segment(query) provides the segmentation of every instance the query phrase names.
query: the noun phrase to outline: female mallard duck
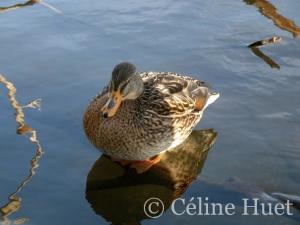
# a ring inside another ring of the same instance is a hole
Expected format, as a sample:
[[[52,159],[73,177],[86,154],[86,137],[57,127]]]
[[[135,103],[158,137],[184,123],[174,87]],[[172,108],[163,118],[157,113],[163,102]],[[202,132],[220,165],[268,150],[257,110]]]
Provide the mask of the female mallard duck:
[[[108,86],[97,96],[93,100],[88,107],[84,115],[83,124],[86,135],[95,146],[114,159],[121,162],[137,161],[145,163],[152,164],[158,161],[156,156],[163,151],[173,148],[181,143],[188,137],[192,130],[201,119],[204,109],[218,98],[219,94],[211,92],[208,86],[201,81],[189,77],[167,72],[150,72],[138,73],[134,65],[126,62],[118,64],[113,70],[112,78]]]

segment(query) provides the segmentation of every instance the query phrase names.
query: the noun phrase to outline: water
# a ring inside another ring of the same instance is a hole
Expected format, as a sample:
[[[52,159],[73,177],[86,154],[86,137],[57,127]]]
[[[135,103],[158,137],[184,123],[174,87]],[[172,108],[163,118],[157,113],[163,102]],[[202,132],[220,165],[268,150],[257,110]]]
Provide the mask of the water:
[[[26,122],[36,130],[44,152],[37,173],[28,185],[18,194],[22,199],[21,208],[9,217],[12,221],[21,218],[28,218],[27,224],[86,224],[109,224],[103,217],[95,214],[85,196],[87,174],[101,154],[90,145],[83,132],[81,118],[90,99],[108,82],[113,65],[124,60],[134,62],[141,71],[173,71],[192,75],[209,83],[221,94],[221,98],[207,110],[197,129],[214,128],[218,133],[218,137],[208,156],[199,178],[189,186],[183,197],[211,196],[220,201],[237,201],[236,195],[223,190],[223,181],[233,176],[268,193],[277,192],[300,195],[300,140],[300,112],[299,87],[300,43],[297,37],[298,32],[300,2],[295,0],[249,1],[223,1],[219,0],[203,1],[112,1],[47,0],[64,14],[59,14],[39,4],[18,9],[0,14],[1,33],[0,38],[0,72],[17,87],[16,97],[22,105],[37,98],[42,98],[42,110],[24,109]],[[0,146],[1,150],[0,169],[0,205],[6,204],[8,195],[15,191],[22,179],[27,176],[35,149],[31,142],[24,137],[16,135],[14,112],[7,99],[5,86],[1,86],[0,109]],[[217,222],[224,224],[271,224],[275,223],[290,224],[299,224],[299,220],[283,217],[246,217],[241,216],[223,217],[174,216],[168,209],[160,219],[143,220],[141,224],[200,224],[213,224]],[[251,43],[275,35],[282,37],[282,43],[260,47],[261,51],[279,65],[280,69],[273,68],[251,52],[246,46]],[[0,6],[7,6],[18,2],[3,0]],[[207,179],[221,185],[210,188]],[[259,12],[261,6],[268,10]],[[275,16],[272,7],[277,7]],[[288,20],[293,20],[295,24],[291,24]]]

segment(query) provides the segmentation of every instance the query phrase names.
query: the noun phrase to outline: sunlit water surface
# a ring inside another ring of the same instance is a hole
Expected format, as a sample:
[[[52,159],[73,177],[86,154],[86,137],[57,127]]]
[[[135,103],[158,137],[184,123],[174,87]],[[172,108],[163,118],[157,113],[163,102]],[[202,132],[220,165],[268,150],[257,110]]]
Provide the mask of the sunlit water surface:
[[[300,73],[300,41],[292,33],[276,26],[272,20],[258,11],[259,6],[241,1],[172,1],[168,0],[156,1],[111,1],[47,0],[50,4],[62,11],[63,16],[40,5],[29,6],[0,14],[0,72],[17,87],[17,99],[24,104],[36,98],[43,98],[42,111],[25,109],[26,121],[39,132],[39,136],[44,152],[37,174],[31,182],[20,194],[23,200],[21,209],[9,219],[29,218],[28,224],[109,224],[102,217],[94,213],[85,197],[86,177],[92,166],[101,154],[87,141],[82,128],[82,115],[91,98],[108,82],[113,66],[124,60],[135,63],[140,70],[167,71],[190,74],[209,83],[221,94],[221,98],[207,110],[197,129],[213,128],[219,133],[216,142],[209,154],[199,179],[192,184],[183,196],[198,196],[201,191],[201,180],[209,179],[221,183],[232,176],[269,192],[279,192],[300,195]],[[6,89],[1,86],[0,107],[0,150],[0,206],[6,203],[8,195],[14,191],[21,180],[27,175],[34,150],[28,139],[16,135],[14,113],[6,97]],[[300,222],[284,217],[212,217],[186,216],[176,217],[168,210],[160,219],[144,220],[142,224],[211,224],[218,222],[224,224],[273,224],[278,221],[284,224],[296,224]],[[264,46],[260,50],[279,65],[280,69],[274,69],[251,52],[247,45],[255,41],[275,35],[281,36],[283,40],[279,44]],[[275,6],[280,14],[300,25],[300,2],[296,0],[274,0],[266,2]],[[3,0],[1,6],[11,5],[17,1]],[[214,196],[214,190],[206,193]],[[230,196],[221,196],[226,199],[230,200]]]

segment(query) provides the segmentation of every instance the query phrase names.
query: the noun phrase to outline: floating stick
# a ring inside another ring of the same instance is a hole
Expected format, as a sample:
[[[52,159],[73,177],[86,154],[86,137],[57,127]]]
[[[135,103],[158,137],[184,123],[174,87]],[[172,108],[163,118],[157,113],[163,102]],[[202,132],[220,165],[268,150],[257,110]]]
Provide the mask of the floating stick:
[[[15,111],[15,118],[18,125],[17,130],[17,134],[29,134],[29,139],[34,145],[36,150],[34,155],[31,161],[31,166],[29,171],[29,175],[24,179],[22,180],[20,184],[17,188],[8,198],[9,201],[4,206],[0,207],[0,220],[2,220],[2,224],[11,224],[11,222],[8,218],[10,215],[16,212],[20,209],[22,199],[16,195],[30,182],[30,181],[35,174],[37,169],[39,165],[39,161],[43,153],[42,148],[38,139],[37,133],[34,129],[27,125],[25,121],[25,117],[23,112],[23,108],[16,99],[15,95],[16,93],[16,89],[13,83],[9,82],[4,76],[0,74],[0,83],[4,84],[8,91],[8,98],[11,104]],[[17,219],[14,223],[26,222],[29,219],[23,218]],[[31,103],[35,106],[36,104]],[[37,100],[33,101],[34,102]]]

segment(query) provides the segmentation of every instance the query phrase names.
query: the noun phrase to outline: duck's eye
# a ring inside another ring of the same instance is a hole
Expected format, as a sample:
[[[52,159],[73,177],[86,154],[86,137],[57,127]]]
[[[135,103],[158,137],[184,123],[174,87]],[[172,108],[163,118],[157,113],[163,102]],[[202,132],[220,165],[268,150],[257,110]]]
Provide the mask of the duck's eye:
[[[127,81],[126,83],[121,86],[120,89],[120,93],[123,93],[125,88],[126,88],[126,87],[128,83]]]

